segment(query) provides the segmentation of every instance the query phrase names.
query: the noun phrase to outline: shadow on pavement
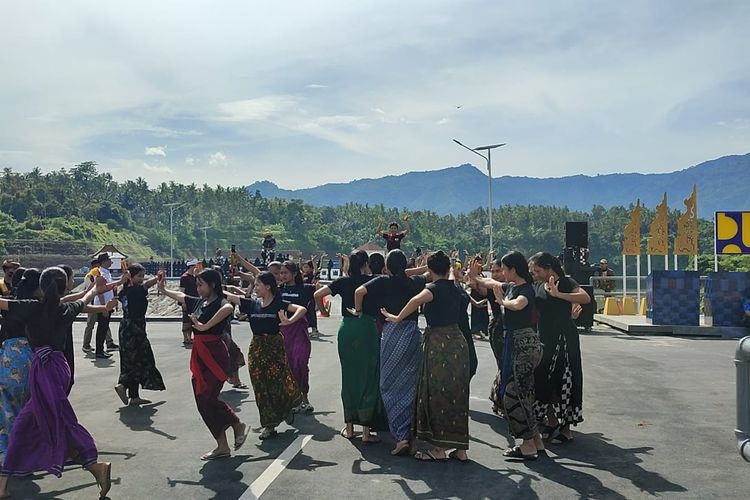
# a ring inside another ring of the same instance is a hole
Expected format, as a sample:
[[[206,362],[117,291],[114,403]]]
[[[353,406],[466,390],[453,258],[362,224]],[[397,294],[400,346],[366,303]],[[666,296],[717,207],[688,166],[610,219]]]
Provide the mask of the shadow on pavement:
[[[166,438],[173,441],[177,439],[177,437],[157,429],[153,427],[153,416],[158,412],[157,407],[163,405],[165,401],[138,406],[124,406],[117,410],[120,420],[133,431],[147,431]]]
[[[167,485],[172,488],[178,485],[199,486],[216,493],[213,495],[207,496],[207,498],[219,498],[229,500],[237,500],[250,486],[241,481],[244,479],[243,473],[236,469],[244,463],[261,461],[275,458],[269,455],[258,457],[251,457],[247,455],[235,455],[229,458],[207,461],[199,471],[202,477],[199,481],[184,480],[167,478]]]
[[[664,493],[686,492],[688,490],[682,486],[671,482],[659,474],[645,469],[639,465],[643,460],[637,455],[648,454],[653,447],[622,448],[614,444],[600,433],[585,434],[576,432],[573,441],[564,445],[549,444],[547,448],[558,456],[528,463],[529,468],[543,477],[568,487],[578,492],[582,498],[594,498],[602,497],[622,499],[626,497],[604,486],[599,479],[592,475],[584,473],[580,469],[590,469],[608,472],[629,481],[641,491],[653,495]]]

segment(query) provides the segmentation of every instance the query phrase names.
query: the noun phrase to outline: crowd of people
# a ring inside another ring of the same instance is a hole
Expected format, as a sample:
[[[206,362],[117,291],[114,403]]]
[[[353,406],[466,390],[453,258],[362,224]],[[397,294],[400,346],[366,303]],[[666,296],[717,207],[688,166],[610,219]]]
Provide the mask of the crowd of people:
[[[540,252],[528,259],[517,251],[498,258],[467,255],[462,262],[456,252],[437,252],[408,257],[399,247],[409,228],[404,233],[393,223],[387,232],[376,230],[389,243],[387,256],[359,251],[341,257],[343,277],[321,284],[317,278],[321,262],[270,261],[263,269],[233,250],[230,257],[239,279],[232,285],[219,270],[204,267],[196,260],[188,261],[177,290],[168,287],[162,272],[150,277],[144,265],[130,263],[117,281],[109,273],[109,255],[98,256],[81,292],[73,293],[73,271],[67,266],[25,270],[17,263],[4,264],[6,297],[1,298],[0,427],[0,499],[8,495],[8,477],[39,472],[61,475],[64,464],[74,460],[93,474],[104,498],[111,486],[111,464],[99,462],[93,437],[79,424],[68,398],[74,381],[72,322],[81,313],[90,314],[82,345],[89,352],[95,324],[95,357],[110,357],[105,346],[120,351],[120,375],[113,390],[124,405],[138,406],[149,403],[139,390],[162,391],[166,388],[148,339],[146,314],[150,287],[181,305],[183,311],[182,330],[184,345],[191,347],[190,368],[196,408],[217,445],[199,458],[207,461],[228,457],[245,443],[251,430],[219,396],[226,382],[241,389],[240,368],[246,364],[260,417],[259,439],[273,439],[280,424],[292,425],[297,415],[314,412],[310,379],[311,338],[317,333],[317,314],[330,315],[328,296],[340,296],[342,318],[336,338],[341,369],[342,437],[376,444],[389,431],[395,443],[391,453],[424,461],[469,460],[469,386],[478,369],[474,340],[489,340],[497,370],[495,378],[486,381],[495,414],[506,421],[518,444],[503,453],[511,460],[535,460],[545,454],[545,443],[568,443],[574,438],[570,428],[583,421],[583,376],[578,332],[573,320],[590,298],[575,281],[566,276],[556,256]],[[246,357],[232,338],[232,320],[236,317],[247,321],[253,336]],[[108,335],[111,311],[122,307],[118,347]],[[426,321],[424,332],[419,325],[420,314]],[[231,447],[226,434],[231,427],[233,440]]]

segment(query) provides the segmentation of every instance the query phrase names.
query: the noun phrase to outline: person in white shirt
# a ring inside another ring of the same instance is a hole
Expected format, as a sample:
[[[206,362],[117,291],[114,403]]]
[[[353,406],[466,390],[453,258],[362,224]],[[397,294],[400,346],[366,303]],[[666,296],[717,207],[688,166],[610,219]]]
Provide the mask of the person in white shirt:
[[[110,319],[110,312],[98,313],[95,341],[96,358],[106,359],[112,356],[104,350],[106,336],[109,329]],[[96,278],[98,286],[109,284],[113,282],[109,269],[112,265],[112,261],[108,253],[103,253],[98,256],[100,275]],[[108,291],[104,293],[97,295],[94,300],[94,304],[99,305],[106,305],[114,296],[114,291]],[[119,347],[113,343],[107,347],[114,350]]]

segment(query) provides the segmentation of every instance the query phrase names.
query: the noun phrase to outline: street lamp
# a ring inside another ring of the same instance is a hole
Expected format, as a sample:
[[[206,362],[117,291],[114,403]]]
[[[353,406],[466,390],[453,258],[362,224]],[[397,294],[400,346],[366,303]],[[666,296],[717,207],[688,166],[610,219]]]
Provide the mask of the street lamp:
[[[492,212],[493,208],[492,195],[492,183],[491,160],[491,150],[497,148],[507,145],[505,143],[471,148],[465,145],[456,139],[452,140],[460,146],[476,154],[485,159],[487,164],[489,194],[488,198],[489,234],[490,251],[494,251],[493,240],[493,217]],[[479,151],[487,151],[487,156],[482,155]]]
[[[212,228],[212,226],[207,226],[203,227],[197,229],[202,230],[203,230],[204,234],[204,261],[207,257],[207,230]]]
[[[170,203],[164,204],[164,207],[168,207],[170,210],[170,278],[174,277],[173,268],[173,217],[174,211],[186,204],[184,203]]]

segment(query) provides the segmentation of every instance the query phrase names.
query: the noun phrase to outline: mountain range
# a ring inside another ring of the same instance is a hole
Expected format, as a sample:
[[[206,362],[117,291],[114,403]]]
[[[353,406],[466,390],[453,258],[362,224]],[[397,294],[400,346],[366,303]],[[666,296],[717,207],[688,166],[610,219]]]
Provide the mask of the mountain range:
[[[589,212],[594,204],[607,208],[620,205],[627,206],[639,199],[643,205],[654,209],[661,201],[663,193],[667,192],[669,209],[685,209],[682,200],[690,195],[694,183],[698,188],[698,209],[700,217],[712,219],[714,211],[729,210],[750,210],[750,154],[726,156],[670,173],[623,173],[592,176],[578,175],[556,178],[541,178],[505,176],[492,179],[494,206],[507,205],[551,205]],[[283,189],[268,181],[256,182],[246,188],[251,193],[258,191],[267,198],[300,199],[313,206],[334,206],[349,203],[357,203],[406,209],[410,211],[429,210],[442,215],[465,213],[487,205],[487,177],[484,171],[470,164],[424,172],[410,172],[402,175],[329,184],[296,190]]]

